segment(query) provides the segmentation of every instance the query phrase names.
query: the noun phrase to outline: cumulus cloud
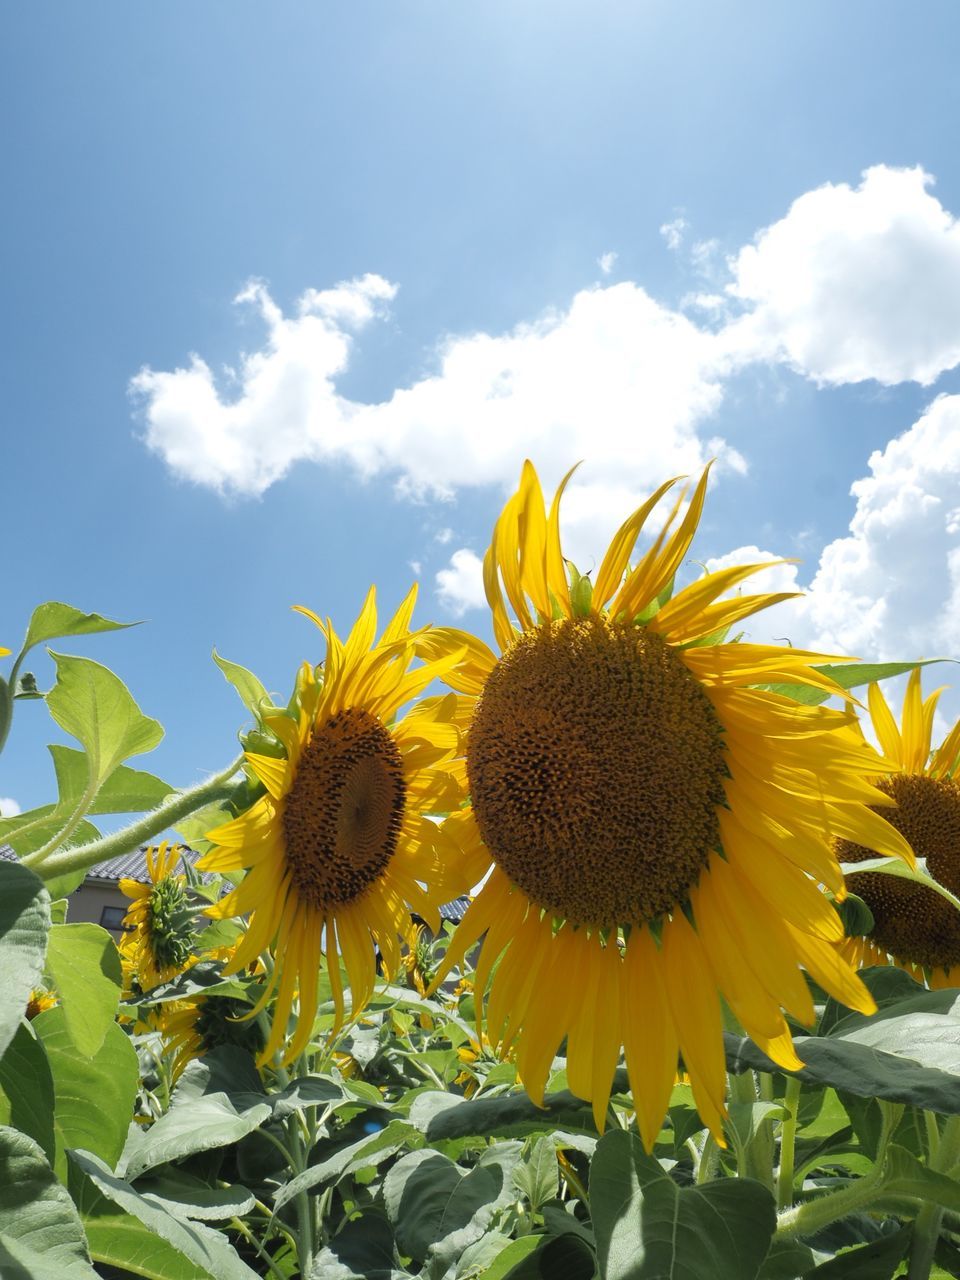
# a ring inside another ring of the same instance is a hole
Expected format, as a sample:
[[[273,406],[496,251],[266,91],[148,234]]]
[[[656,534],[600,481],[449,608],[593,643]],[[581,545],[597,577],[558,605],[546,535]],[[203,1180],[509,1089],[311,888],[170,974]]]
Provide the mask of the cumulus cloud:
[[[435,574],[437,594],[442,604],[456,616],[462,616],[468,609],[482,607],[486,604],[482,576],[482,559],[469,549],[463,547],[452,554],[449,565]]]
[[[346,367],[355,330],[380,314],[397,289],[379,276],[367,276],[329,291],[304,293],[293,315],[285,315],[262,283],[247,288],[236,301],[256,307],[268,333],[263,349],[244,357],[235,384],[219,387],[209,366],[196,355],[187,367],[164,373],[144,368],[131,384],[142,405],[147,442],[181,478],[240,495],[260,495],[298,460],[350,463],[363,476],[390,474],[410,497],[448,496],[461,486],[513,484],[525,455],[546,459],[544,482],[555,482],[571,462],[589,456],[593,481],[629,485],[639,494],[671,470],[695,470],[706,462],[707,450],[697,426],[719,406],[726,360],[714,334],[702,331],[685,316],[660,305],[638,285],[628,282],[580,291],[565,310],[551,311],[500,336],[482,333],[450,338],[437,352],[438,369],[380,403],[366,404],[339,395],[334,380]],[[743,469],[743,459],[717,437],[709,447],[724,466]]]
[[[10,818],[18,815],[21,811],[20,805],[12,798],[0,796],[0,817],[5,818]]]
[[[795,645],[878,660],[892,660],[960,654],[960,395],[940,396],[910,428],[871,455],[867,473],[851,486],[855,507],[847,535],[827,544],[806,584],[807,594],[799,601],[782,604],[749,621],[752,640],[786,637]],[[758,575],[751,590],[793,590],[805,578],[794,566],[780,566]],[[745,546],[708,562],[710,568],[771,558],[773,553]]]
[[[910,380],[927,385],[960,361],[960,226],[929,190],[934,179],[920,168],[902,169],[879,166],[866,170],[859,187],[830,183],[797,198],[784,218],[768,227],[729,261],[734,278],[728,286],[729,295],[750,309],[727,330],[727,339],[740,360],[759,359],[785,362],[819,383],[840,384],[874,379],[887,386]]]
[[[699,426],[718,409],[727,377],[754,361],[785,362],[819,383],[931,381],[960,361],[960,228],[930,191],[932,178],[921,170],[880,166],[867,170],[859,187],[830,183],[798,198],[783,217],[728,260],[729,283],[686,299],[711,322],[708,329],[655,300],[636,282],[581,290],[566,309],[548,311],[506,333],[476,333],[449,337],[435,352],[435,371],[372,405],[341,396],[335,383],[348,366],[355,334],[386,313],[398,286],[372,274],[324,290],[308,289],[286,315],[261,281],[252,283],[235,300],[257,311],[267,333],[261,348],[244,356],[237,372],[218,377],[199,354],[172,372],[144,368],[130,383],[142,410],[146,442],[181,478],[238,495],[260,495],[298,461],[347,462],[363,475],[393,474],[400,490],[413,496],[448,495],[464,485],[511,483],[525,454],[557,459],[557,466],[586,455],[596,467],[596,478],[643,488],[667,470],[697,467],[706,456]],[[660,228],[669,245],[679,247],[687,224],[681,216]],[[695,268],[718,259],[715,240],[694,245]],[[742,460],[719,441],[720,458],[742,470]],[[614,254],[604,254],[600,269],[613,268]]]
[[[616,252],[609,251],[604,253],[597,259],[597,263],[603,275],[610,275],[616,263],[618,256]]]

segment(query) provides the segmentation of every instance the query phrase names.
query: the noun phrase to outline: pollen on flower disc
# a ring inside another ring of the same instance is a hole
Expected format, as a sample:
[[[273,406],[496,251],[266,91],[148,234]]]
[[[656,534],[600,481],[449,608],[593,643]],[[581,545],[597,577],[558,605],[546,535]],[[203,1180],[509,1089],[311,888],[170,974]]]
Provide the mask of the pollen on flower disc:
[[[352,902],[385,870],[396,848],[405,805],[405,788],[402,759],[396,743],[381,721],[368,711],[357,707],[343,710],[316,728],[301,757],[293,785],[284,802],[282,821],[286,860],[294,886],[301,897],[322,911]]]
[[[875,872],[849,873],[845,880],[850,890],[864,899],[875,917],[871,940],[899,960],[934,968],[960,965],[960,912],[933,890],[916,883]],[[893,774],[875,784],[898,803],[896,808],[877,808],[877,812],[904,835],[918,857],[925,858],[928,872],[953,894],[960,892],[960,789],[954,781],[920,774]],[[837,858],[843,862],[860,862],[877,856],[874,851],[846,841],[838,841]]]
[[[473,807],[482,837],[503,871],[539,906],[574,923],[604,926],[655,918],[683,903],[719,840],[717,806],[724,801],[725,760],[720,724],[704,691],[677,654],[659,636],[644,629],[595,617],[549,622],[520,636],[486,680],[467,739],[467,768]]]

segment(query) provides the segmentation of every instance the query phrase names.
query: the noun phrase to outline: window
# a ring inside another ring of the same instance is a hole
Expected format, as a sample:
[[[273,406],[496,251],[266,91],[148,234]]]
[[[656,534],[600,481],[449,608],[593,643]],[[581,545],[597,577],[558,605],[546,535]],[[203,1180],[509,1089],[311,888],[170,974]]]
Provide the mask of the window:
[[[105,906],[102,910],[100,921],[100,925],[106,929],[118,932],[123,930],[123,919],[126,913],[126,908],[121,906]]]

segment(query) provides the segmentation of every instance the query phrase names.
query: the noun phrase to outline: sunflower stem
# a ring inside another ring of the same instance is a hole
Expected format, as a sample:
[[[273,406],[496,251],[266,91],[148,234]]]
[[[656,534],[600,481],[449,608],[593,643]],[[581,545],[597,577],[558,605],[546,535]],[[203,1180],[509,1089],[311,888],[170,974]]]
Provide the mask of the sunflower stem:
[[[936,1247],[940,1234],[944,1209],[929,1200],[921,1206],[914,1223],[907,1280],[928,1280],[932,1269]],[[938,1136],[934,1144],[928,1113],[925,1113],[929,1149],[929,1168],[941,1173],[949,1173],[960,1153],[960,1116],[954,1115],[948,1118],[941,1136],[934,1116],[933,1127]]]
[[[794,1203],[793,1185],[795,1169],[795,1150],[800,1096],[802,1087],[799,1078],[792,1076],[787,1076],[784,1104],[786,1115],[781,1123],[780,1138],[780,1156],[777,1180],[777,1193],[778,1209],[783,1210],[789,1209]]]
[[[42,878],[49,879],[73,872],[85,870],[98,863],[133,851],[208,804],[231,794],[230,781],[241,767],[245,758],[241,755],[224,770],[192,788],[171,794],[161,804],[141,818],[109,836],[66,850],[61,849],[46,854],[41,850],[23,857],[21,862],[35,870]]]

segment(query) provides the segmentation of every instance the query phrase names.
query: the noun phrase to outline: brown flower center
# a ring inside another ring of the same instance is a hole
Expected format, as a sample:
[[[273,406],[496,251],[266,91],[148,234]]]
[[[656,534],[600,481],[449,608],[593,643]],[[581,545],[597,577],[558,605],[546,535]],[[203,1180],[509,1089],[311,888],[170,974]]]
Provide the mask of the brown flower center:
[[[402,759],[396,743],[379,719],[362,708],[347,708],[316,728],[303,752],[292,789],[284,801],[282,823],[287,864],[297,893],[320,911],[352,902],[385,870],[396,848],[405,805],[405,788]]]
[[[870,936],[878,946],[899,960],[934,968],[960,966],[960,913],[929,887],[874,872],[850,873],[846,878],[847,887],[866,901],[874,917],[874,929]],[[922,775],[893,774],[877,783],[878,788],[897,801],[897,809],[880,808],[876,810],[904,835],[918,857],[925,858],[929,874],[954,894],[960,893],[960,788],[954,781]],[[840,840],[836,851],[841,862],[860,862],[877,856],[874,851]]]
[[[644,629],[593,617],[547,623],[521,636],[499,662],[484,686],[468,736],[467,767],[473,806],[483,839],[501,868],[536,904],[574,923],[607,926],[655,918],[683,903],[720,840],[716,809],[724,799],[725,760],[720,725],[706,694],[675,652],[659,636]]]

